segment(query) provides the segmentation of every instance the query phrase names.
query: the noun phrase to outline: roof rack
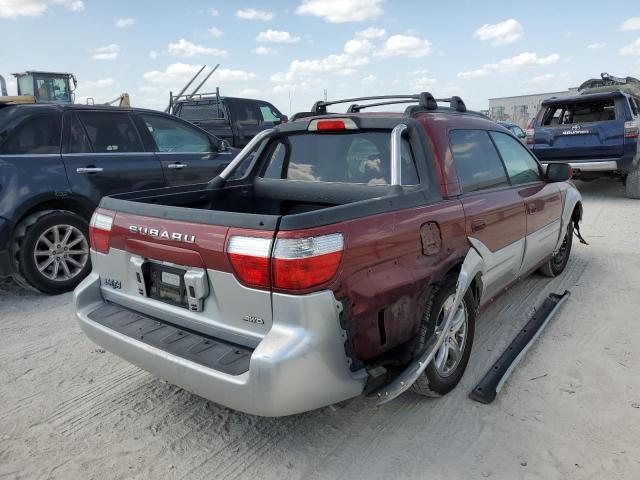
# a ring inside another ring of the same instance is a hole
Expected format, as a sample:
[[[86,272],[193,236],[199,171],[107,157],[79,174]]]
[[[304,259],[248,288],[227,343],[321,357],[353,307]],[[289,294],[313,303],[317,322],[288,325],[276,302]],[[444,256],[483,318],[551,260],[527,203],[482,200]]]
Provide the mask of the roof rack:
[[[427,92],[422,92],[418,94],[390,95],[351,98],[331,101],[316,101],[312,108],[311,112],[316,115],[322,115],[327,113],[327,106],[345,103],[352,103],[347,110],[348,113],[355,113],[367,108],[388,105],[408,103],[418,103],[417,107],[424,110],[433,111],[438,109],[438,102],[445,103],[449,103],[449,107],[458,112],[466,112],[467,110],[463,100],[457,96],[441,99],[435,99],[431,93]],[[365,104],[361,105],[355,102],[370,101],[375,100],[383,100],[385,101]]]

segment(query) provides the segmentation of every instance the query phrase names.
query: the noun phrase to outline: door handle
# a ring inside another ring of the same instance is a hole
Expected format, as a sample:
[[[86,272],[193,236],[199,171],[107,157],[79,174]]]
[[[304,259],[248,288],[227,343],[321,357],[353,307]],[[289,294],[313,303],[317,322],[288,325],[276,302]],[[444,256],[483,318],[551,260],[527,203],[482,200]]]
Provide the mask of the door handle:
[[[527,208],[529,214],[533,214],[537,212],[538,210],[536,205],[534,204],[529,204],[528,203]]]
[[[76,169],[77,174],[87,174],[98,173],[103,172],[103,168],[101,167],[81,167]]]
[[[168,165],[167,168],[172,169],[178,169],[176,170],[182,169],[188,166],[187,164],[181,163],[174,163]]]
[[[471,224],[471,228],[472,232],[478,232],[486,228],[486,222],[483,220],[473,220]]]

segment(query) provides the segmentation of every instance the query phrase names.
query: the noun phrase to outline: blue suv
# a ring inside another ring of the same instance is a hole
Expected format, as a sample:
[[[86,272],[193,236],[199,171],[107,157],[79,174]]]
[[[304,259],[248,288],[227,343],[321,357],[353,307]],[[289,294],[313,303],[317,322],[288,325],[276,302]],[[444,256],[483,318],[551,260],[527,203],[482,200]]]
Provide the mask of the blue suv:
[[[89,222],[92,213],[104,195],[171,186],[202,184],[214,177],[233,159],[239,150],[229,147],[228,143],[177,117],[151,110],[102,106],[60,105],[50,104],[0,105],[0,277],[13,276],[18,283],[31,286],[46,293],[59,293],[73,289],[90,271],[89,242]]]
[[[587,180],[606,175],[615,175],[624,179],[628,198],[640,199],[640,82],[628,76],[623,82],[603,82],[592,80],[584,83],[589,85],[580,95],[550,99],[542,103],[541,108],[527,132],[527,142],[543,165],[561,162],[570,164],[576,177]],[[588,82],[601,82],[595,84]]]

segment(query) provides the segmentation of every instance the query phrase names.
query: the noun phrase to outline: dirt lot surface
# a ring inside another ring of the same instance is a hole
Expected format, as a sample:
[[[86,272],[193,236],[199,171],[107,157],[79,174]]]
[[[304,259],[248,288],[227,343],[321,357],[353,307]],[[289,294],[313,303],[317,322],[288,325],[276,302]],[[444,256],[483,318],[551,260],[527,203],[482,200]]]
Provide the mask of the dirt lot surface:
[[[71,294],[49,297],[25,291],[8,282],[0,284],[0,478],[114,479],[118,478],[331,479],[422,478],[479,479],[640,479],[640,201],[625,200],[620,182],[604,181],[578,184],[585,197],[583,231],[591,246],[575,245],[567,272],[553,281],[534,275],[512,290],[479,319],[471,361],[461,384],[447,397],[435,400],[408,394],[379,408],[362,398],[298,416],[276,419],[253,417],[220,407],[160,380],[95,347],[81,332],[72,313]],[[486,407],[467,398],[469,392],[548,293],[571,289],[571,297],[517,369],[495,403]]]

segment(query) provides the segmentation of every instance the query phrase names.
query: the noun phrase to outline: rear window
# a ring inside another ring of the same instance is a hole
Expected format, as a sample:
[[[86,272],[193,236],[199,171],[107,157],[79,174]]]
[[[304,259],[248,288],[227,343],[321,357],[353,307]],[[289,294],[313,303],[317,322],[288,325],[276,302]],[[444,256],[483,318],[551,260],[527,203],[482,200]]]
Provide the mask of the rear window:
[[[32,115],[17,118],[14,122],[9,122],[4,128],[0,129],[0,154],[51,154],[60,153],[61,129],[61,116],[57,113],[41,113],[43,114]]]
[[[617,119],[615,104],[613,98],[595,101],[562,103],[550,105],[546,107],[542,120],[542,125],[547,126],[606,121],[615,120]]]
[[[224,118],[223,107],[218,108],[216,103],[201,103],[199,104],[182,104],[179,111],[179,117],[189,121],[196,120],[205,120],[215,118]]]
[[[389,185],[391,181],[390,148],[391,133],[386,131],[368,132],[360,132],[354,133],[328,134],[308,134],[292,135],[278,140],[271,147],[264,177],[290,180],[314,182],[330,182],[372,185]],[[415,161],[408,141],[402,140],[402,168],[401,177],[403,185],[417,185],[419,181]]]

